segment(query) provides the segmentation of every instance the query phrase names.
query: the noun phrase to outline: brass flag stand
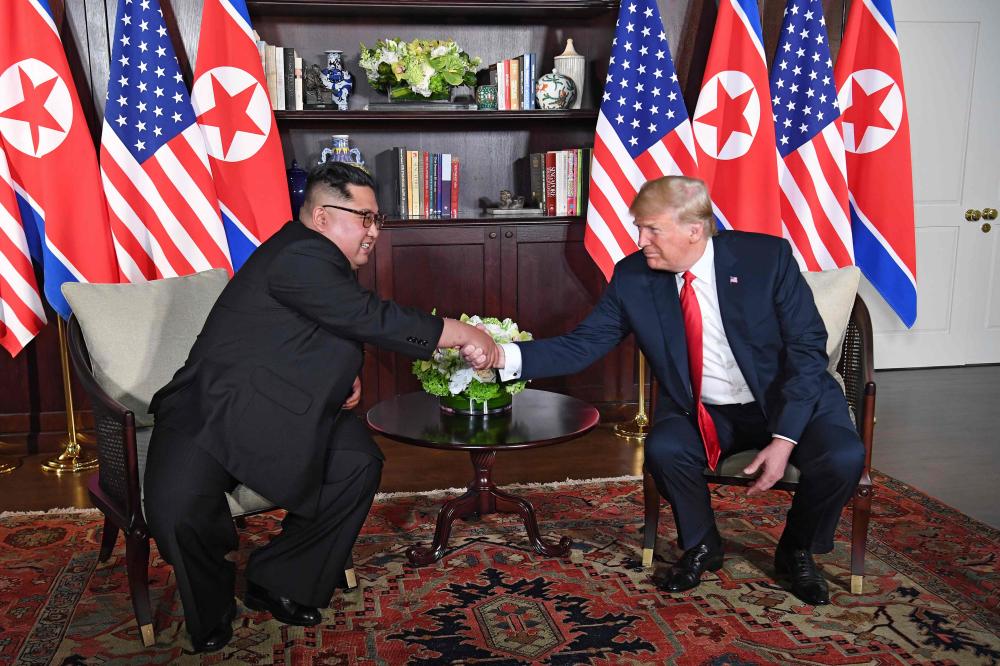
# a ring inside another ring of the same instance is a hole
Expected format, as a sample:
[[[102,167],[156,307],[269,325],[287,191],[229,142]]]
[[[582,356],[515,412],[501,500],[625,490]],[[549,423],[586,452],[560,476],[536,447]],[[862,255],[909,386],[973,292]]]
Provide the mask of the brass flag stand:
[[[6,460],[0,460],[0,475],[6,474],[12,472],[20,466],[20,462],[10,462]],[[9,445],[0,439],[0,454],[6,454],[6,449]]]
[[[68,429],[67,438],[63,443],[64,449],[60,454],[50,459],[41,465],[43,470],[59,474],[66,473],[73,473],[92,469],[98,467],[98,460],[93,455],[83,451],[80,444],[85,438],[78,434],[76,428],[69,367],[68,348],[66,340],[65,325],[61,317],[57,317],[61,366],[64,389]]]
[[[645,402],[645,378],[646,362],[643,354],[638,351],[638,381],[639,389],[637,414],[632,420],[620,423],[615,426],[614,431],[617,436],[624,439],[640,442],[644,440],[648,431],[649,421],[646,413]]]

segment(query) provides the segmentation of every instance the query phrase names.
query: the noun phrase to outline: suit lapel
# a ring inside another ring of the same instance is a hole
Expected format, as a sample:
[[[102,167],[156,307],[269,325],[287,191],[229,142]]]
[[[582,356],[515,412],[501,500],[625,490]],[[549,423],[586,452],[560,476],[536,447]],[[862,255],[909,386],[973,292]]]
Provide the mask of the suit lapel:
[[[690,404],[693,399],[691,390],[686,347],[686,339],[680,306],[675,274],[670,272],[650,270],[648,275],[650,289],[663,332],[663,340],[678,376],[677,378],[683,388],[683,395],[687,397],[682,404]],[[674,395],[675,401],[680,396]]]
[[[762,404],[752,351],[748,343],[750,336],[744,309],[749,297],[744,290],[749,288],[749,274],[745,274],[737,257],[729,251],[728,245],[725,241],[719,242],[724,236],[717,236],[714,241],[715,253],[715,276],[721,316],[726,336],[735,359],[751,391],[759,403]]]

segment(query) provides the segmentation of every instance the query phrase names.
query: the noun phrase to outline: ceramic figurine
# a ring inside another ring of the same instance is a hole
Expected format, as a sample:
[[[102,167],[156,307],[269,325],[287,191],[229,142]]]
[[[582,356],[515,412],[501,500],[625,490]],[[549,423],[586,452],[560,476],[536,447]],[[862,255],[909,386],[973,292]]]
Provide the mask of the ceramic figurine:
[[[338,110],[344,111],[348,110],[348,99],[353,89],[353,78],[349,71],[343,66],[343,52],[339,50],[327,50],[327,66],[322,71],[324,86],[331,91],[332,100],[337,106]]]

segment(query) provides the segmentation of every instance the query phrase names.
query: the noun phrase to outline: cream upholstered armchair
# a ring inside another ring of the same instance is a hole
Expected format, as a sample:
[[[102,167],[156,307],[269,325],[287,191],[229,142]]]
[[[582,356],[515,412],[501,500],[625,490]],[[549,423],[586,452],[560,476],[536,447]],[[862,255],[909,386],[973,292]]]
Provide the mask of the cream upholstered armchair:
[[[853,498],[851,553],[851,592],[859,595],[862,590],[868,526],[870,518],[873,489],[870,472],[874,428],[875,400],[872,331],[868,310],[857,292],[861,272],[854,266],[840,269],[802,274],[813,292],[817,307],[828,331],[827,352],[830,358],[829,370],[844,390],[852,417],[865,448],[865,461],[859,485]],[[660,496],[650,473],[644,472],[644,524],[643,567],[652,566],[660,507]],[[750,485],[754,480],[741,472],[757,454],[758,450],[745,450],[722,459],[714,472],[706,467],[705,474],[708,482],[726,485]],[[784,476],[773,488],[781,490],[795,490],[800,470],[789,464]],[[656,389],[654,384],[653,395],[655,401]]]
[[[99,560],[104,562],[110,556],[121,530],[125,536],[127,574],[134,612],[144,646],[152,645],[155,637],[148,588],[149,534],[143,514],[142,491],[147,452],[154,418],[147,410],[153,395],[183,364],[214,303],[229,279],[225,270],[217,269],[192,275],[136,284],[100,284],[66,283],[62,289],[74,313],[69,322],[69,350],[75,370],[92,406],[97,434],[99,473],[89,480],[89,497],[105,516]],[[243,517],[274,508],[273,503],[241,484],[227,498],[233,516],[241,526]],[[345,572],[348,588],[357,586],[352,568]]]

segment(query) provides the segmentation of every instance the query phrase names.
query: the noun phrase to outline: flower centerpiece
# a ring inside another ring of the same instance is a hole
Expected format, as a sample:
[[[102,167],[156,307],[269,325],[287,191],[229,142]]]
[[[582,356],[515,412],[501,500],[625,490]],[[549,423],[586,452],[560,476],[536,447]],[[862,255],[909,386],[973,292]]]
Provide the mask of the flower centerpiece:
[[[518,381],[501,383],[497,372],[492,369],[477,371],[466,363],[457,349],[436,349],[431,359],[414,361],[412,369],[427,393],[439,396],[442,410],[467,414],[489,414],[510,409],[513,395],[524,390],[527,381]],[[497,344],[532,340],[530,332],[520,331],[517,324],[509,318],[502,320],[490,317],[484,318],[463,314],[459,320],[474,326],[482,324]]]
[[[381,39],[370,48],[361,43],[359,62],[373,88],[387,93],[390,101],[403,100],[449,100],[451,88],[460,85],[473,86],[480,59],[472,57],[464,51],[452,40],[435,40],[415,39],[409,42],[399,39]]]

